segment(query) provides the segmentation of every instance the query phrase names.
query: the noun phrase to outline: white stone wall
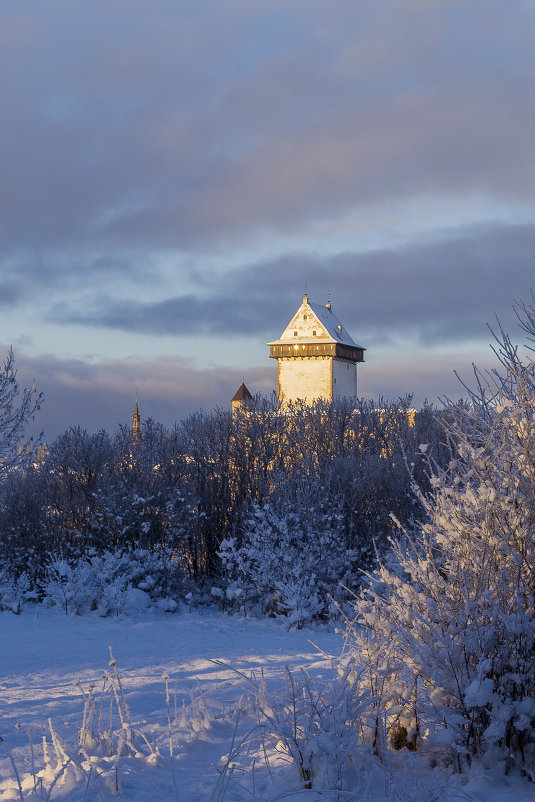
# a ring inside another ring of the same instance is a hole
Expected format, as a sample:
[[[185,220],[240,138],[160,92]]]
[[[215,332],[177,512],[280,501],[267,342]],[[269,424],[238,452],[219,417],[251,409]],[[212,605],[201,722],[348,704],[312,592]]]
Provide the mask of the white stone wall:
[[[357,394],[357,381],[356,364],[341,360],[333,359],[333,397],[355,397]]]
[[[315,399],[322,398],[329,400],[332,398],[331,371],[331,358],[297,358],[279,359],[279,395],[286,401],[304,400],[311,401]]]

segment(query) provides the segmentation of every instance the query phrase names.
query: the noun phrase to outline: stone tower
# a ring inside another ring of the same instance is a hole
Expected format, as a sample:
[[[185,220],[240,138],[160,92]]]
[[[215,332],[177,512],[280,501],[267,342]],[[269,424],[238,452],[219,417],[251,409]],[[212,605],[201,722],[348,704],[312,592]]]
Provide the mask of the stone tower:
[[[284,401],[312,401],[320,399],[330,400],[340,397],[357,397],[357,364],[364,361],[364,348],[357,345],[332,311],[330,301],[324,306],[310,302],[305,293],[302,304],[278,340],[268,343],[270,347],[270,357],[278,360],[278,397]]]

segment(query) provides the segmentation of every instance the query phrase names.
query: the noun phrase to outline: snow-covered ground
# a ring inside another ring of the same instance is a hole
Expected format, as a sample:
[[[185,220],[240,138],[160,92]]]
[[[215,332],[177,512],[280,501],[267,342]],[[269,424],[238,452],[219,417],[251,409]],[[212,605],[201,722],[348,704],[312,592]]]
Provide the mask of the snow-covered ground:
[[[479,802],[527,802],[535,799],[535,789],[516,778],[474,777],[462,784],[424,771],[408,756],[394,757],[389,768],[362,763],[353,793],[322,793],[296,789],[300,778],[283,754],[253,754],[240,747],[242,738],[259,730],[248,698],[254,691],[253,675],[262,694],[261,676],[265,677],[268,696],[287,684],[286,665],[299,681],[301,667],[320,683],[333,677],[330,661],[311,644],[332,655],[339,654],[343,640],[330,627],[286,632],[277,621],[244,619],[215,612],[192,612],[168,615],[150,612],[124,618],[72,617],[54,609],[26,609],[21,616],[0,613],[0,800],[56,799],[89,802],[117,796],[136,802],[219,800],[367,800],[395,802],[431,802],[435,800],[472,800]],[[110,646],[117,665],[110,661]]]

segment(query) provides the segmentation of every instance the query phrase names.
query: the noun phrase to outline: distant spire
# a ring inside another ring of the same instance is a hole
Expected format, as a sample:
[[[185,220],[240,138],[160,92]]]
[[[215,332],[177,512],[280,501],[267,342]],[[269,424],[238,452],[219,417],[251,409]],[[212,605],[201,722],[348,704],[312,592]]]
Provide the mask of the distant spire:
[[[135,408],[132,417],[132,435],[135,439],[139,436],[140,432],[141,419],[138,406],[138,388],[136,388],[136,399]]]
[[[331,310],[331,293],[332,292],[328,291],[328,299],[326,304],[326,308],[330,310]]]

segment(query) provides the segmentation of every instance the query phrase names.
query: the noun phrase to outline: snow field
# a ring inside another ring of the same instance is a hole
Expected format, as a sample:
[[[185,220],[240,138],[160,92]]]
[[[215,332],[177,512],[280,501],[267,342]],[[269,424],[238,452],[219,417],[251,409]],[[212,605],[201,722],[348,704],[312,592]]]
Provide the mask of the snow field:
[[[119,785],[125,798],[138,800],[175,799],[169,765],[169,711],[173,732],[173,763],[180,800],[207,800],[217,780],[220,760],[230,749],[235,728],[236,706],[248,686],[238,672],[262,671],[269,683],[279,675],[284,664],[292,668],[303,665],[320,677],[331,673],[327,659],[319,657],[307,639],[316,634],[323,650],[339,649],[340,637],[325,629],[287,634],[276,621],[254,621],[218,614],[187,613],[180,615],[149,614],[126,618],[72,617],[53,609],[25,610],[21,616],[0,615],[1,668],[0,705],[2,748],[0,755],[0,800],[21,799],[6,751],[8,748],[26,785],[34,783],[27,766],[31,760],[29,740],[33,740],[36,764],[42,765],[42,736],[46,736],[52,753],[49,721],[62,742],[76,748],[83,719],[84,696],[93,685],[98,716],[102,687],[110,689],[110,681],[103,681],[104,673],[113,676],[108,647],[112,648],[133,727],[148,739],[150,747],[139,736],[141,761],[125,748],[118,771]],[[68,778],[66,788],[57,783],[50,798],[84,799],[87,782],[84,777]],[[114,729],[121,728],[118,706],[113,699]],[[104,705],[109,716],[110,694],[104,693]],[[250,725],[242,713],[244,730]],[[166,699],[166,680],[167,676],[169,708]]]
[[[0,800],[64,800],[82,802],[120,798],[141,802],[187,802],[245,800],[358,800],[378,802],[421,802],[467,800],[474,802],[526,802],[535,798],[530,786],[513,778],[493,783],[486,777],[455,778],[455,783],[424,768],[414,755],[393,754],[383,767],[367,757],[354,766],[354,789],[348,793],[307,790],[291,750],[292,715],[299,717],[303,701],[324,713],[326,709],[316,689],[334,677],[329,659],[315,649],[310,640],[327,654],[338,655],[343,638],[327,627],[287,632],[274,620],[253,620],[200,611],[173,615],[151,612],[126,618],[73,617],[54,609],[28,608],[19,616],[0,614]],[[324,754],[332,757],[336,735],[331,732],[316,740],[304,758],[311,764]],[[257,735],[267,720],[275,724],[276,738],[267,739],[265,751]],[[289,683],[296,684],[293,705],[274,705],[280,692],[287,692]],[[337,747],[344,748],[343,725]]]

